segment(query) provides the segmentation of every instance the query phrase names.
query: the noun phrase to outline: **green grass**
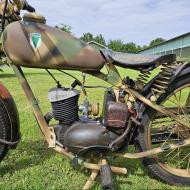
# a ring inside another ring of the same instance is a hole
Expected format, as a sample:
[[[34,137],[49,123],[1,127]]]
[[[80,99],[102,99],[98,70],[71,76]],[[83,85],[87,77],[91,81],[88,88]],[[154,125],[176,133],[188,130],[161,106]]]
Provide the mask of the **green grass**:
[[[11,69],[5,69],[4,72],[0,76],[1,80],[11,92],[16,102],[20,116],[22,139],[17,148],[17,149],[9,151],[5,159],[1,162],[0,171],[1,178],[0,183],[0,189],[64,189],[77,190],[82,188],[88,178],[89,174],[88,170],[74,170],[71,165],[70,161],[62,156],[47,148],[47,145],[42,136],[35,120],[29,104],[20,86]],[[141,165],[139,160],[116,159],[111,162],[129,169],[128,176],[118,175],[114,175],[114,182],[116,189],[156,189],[160,190],[165,189],[186,189],[164,184],[150,177]],[[42,70],[29,69],[25,69],[26,76],[30,83],[32,88],[40,103],[40,105],[44,113],[48,112],[50,109],[50,104],[47,98],[47,93],[49,89],[54,87],[55,85],[52,79]],[[103,90],[89,90],[90,95],[89,96],[90,100],[93,100],[102,102],[103,96]],[[65,86],[69,85],[73,80],[61,73],[55,72]],[[88,75],[88,85],[106,85],[105,83]],[[133,72],[122,71],[122,76],[127,75],[129,72],[131,77],[136,77],[137,75]],[[92,189],[97,190],[102,189],[97,182]],[[73,72],[77,77],[81,78],[81,74]]]

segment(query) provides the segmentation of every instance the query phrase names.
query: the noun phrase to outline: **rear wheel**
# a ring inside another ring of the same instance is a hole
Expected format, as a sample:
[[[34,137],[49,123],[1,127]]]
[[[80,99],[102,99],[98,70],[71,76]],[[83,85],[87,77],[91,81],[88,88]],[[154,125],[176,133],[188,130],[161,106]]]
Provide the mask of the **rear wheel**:
[[[154,110],[149,107],[145,112],[143,120],[143,127],[139,129],[137,144],[142,152],[156,147],[162,147],[169,144],[178,143],[184,140],[190,138],[190,128],[185,127],[177,123],[172,119],[163,115],[159,114]],[[158,154],[158,155],[143,159],[143,163],[152,174],[156,177],[165,182],[170,184],[179,185],[190,186],[190,146],[185,146]],[[166,93],[159,98],[159,104],[163,106],[171,111],[182,119],[190,123],[190,77],[184,77],[177,80],[168,88]]]

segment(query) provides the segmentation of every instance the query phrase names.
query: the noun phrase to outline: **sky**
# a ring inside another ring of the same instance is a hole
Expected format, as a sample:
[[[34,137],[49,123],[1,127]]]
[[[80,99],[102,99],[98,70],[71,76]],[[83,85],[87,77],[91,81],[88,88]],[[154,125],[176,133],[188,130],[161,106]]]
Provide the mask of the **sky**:
[[[102,34],[107,41],[115,39],[121,39],[124,43],[133,42],[140,45],[149,44],[150,41],[158,37],[161,37],[165,39],[169,39],[185,33],[190,32],[190,0],[28,0],[29,3],[35,7],[37,12],[45,16],[47,20],[47,24],[53,26],[63,24],[70,25],[75,36],[80,37],[84,33],[90,32],[95,35]]]

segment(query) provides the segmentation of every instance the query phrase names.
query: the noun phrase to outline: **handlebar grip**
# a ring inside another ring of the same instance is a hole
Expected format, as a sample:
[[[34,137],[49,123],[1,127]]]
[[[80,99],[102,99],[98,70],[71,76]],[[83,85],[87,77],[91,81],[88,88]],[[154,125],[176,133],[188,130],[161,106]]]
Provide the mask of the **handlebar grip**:
[[[24,1],[23,10],[26,10],[30,12],[35,12],[35,8],[28,4],[29,3],[25,0]]]

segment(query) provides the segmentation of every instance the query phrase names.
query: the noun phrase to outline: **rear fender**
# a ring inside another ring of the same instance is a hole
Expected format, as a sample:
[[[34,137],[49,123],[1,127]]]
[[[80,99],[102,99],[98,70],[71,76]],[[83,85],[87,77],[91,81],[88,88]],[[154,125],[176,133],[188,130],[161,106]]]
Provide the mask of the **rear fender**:
[[[190,64],[188,64],[182,71],[179,75],[179,77],[185,76],[186,75],[190,77]]]
[[[20,140],[20,127],[19,116],[18,111],[16,105],[12,96],[6,87],[0,82],[0,99],[3,103],[4,105],[10,120],[11,126],[11,130],[10,139],[7,140],[11,142],[16,142]],[[9,147],[14,148],[17,146],[15,145]]]

